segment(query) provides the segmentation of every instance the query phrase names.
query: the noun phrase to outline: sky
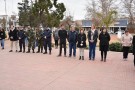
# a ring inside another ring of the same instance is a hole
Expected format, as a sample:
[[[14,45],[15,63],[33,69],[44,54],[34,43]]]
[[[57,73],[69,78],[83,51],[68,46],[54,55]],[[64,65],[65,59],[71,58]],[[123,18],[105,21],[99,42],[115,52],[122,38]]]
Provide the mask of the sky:
[[[63,2],[65,4],[67,11],[66,10],[66,15],[70,15],[69,14],[73,16],[74,18],[74,20],[80,20],[85,18],[85,16],[86,12],[85,7],[87,4],[88,0],[58,0],[58,2]],[[17,7],[18,7],[17,3],[23,1],[21,0],[6,0],[7,4],[6,7],[7,5],[7,14],[10,15],[14,13],[16,13],[17,15],[18,11]],[[5,15],[5,4],[4,0],[0,0],[1,5],[0,10],[0,15]]]

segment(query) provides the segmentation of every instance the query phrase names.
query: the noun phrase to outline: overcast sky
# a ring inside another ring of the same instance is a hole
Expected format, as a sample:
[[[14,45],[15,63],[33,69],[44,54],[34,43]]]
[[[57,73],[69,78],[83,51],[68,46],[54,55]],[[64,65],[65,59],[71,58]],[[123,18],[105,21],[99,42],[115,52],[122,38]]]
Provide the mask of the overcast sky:
[[[85,8],[86,5],[88,0],[58,0],[58,2],[63,2],[65,5],[67,9],[66,13],[67,13],[68,16],[69,12],[73,17],[74,15],[74,19],[77,20],[84,19],[86,13]],[[7,14],[11,15],[13,12],[18,13],[18,12],[17,5],[18,7],[17,3],[23,1],[21,0],[6,0],[7,2]],[[4,0],[0,0],[0,6],[1,4],[0,11],[0,15],[4,15],[5,13],[5,4]]]

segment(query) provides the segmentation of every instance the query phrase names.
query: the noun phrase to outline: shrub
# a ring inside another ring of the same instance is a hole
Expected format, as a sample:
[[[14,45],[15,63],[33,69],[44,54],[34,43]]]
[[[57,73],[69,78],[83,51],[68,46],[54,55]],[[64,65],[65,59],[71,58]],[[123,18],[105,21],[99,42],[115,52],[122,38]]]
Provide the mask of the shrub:
[[[118,42],[110,44],[109,49],[110,51],[121,52],[122,52],[122,47],[121,43]]]
[[[117,42],[115,43],[113,43],[109,45],[109,49],[110,51],[121,52],[123,51],[123,47],[122,47],[121,43]],[[132,53],[133,47],[131,45],[129,52]]]

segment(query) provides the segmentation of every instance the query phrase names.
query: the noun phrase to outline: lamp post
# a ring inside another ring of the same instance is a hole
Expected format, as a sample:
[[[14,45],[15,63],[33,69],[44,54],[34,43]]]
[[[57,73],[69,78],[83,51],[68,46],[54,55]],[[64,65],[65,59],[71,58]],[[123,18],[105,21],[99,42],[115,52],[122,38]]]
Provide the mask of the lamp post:
[[[6,4],[6,0],[4,0],[5,4],[5,8],[6,20],[6,32],[7,30],[7,11]]]

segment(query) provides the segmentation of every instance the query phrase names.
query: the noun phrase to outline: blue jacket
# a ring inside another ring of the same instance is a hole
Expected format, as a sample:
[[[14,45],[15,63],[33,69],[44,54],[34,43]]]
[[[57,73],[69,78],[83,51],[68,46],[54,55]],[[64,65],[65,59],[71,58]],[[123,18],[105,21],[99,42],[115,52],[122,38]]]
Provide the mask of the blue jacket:
[[[26,38],[25,31],[24,30],[20,30],[18,33],[18,37],[22,40],[24,40]]]
[[[69,31],[68,35],[68,39],[69,43],[76,43],[77,41],[77,39],[78,35],[76,31],[71,32],[73,31]]]
[[[44,30],[43,35],[44,39],[48,41],[49,40],[51,40],[52,31],[50,30]],[[46,37],[46,38],[45,39],[45,37]]]

